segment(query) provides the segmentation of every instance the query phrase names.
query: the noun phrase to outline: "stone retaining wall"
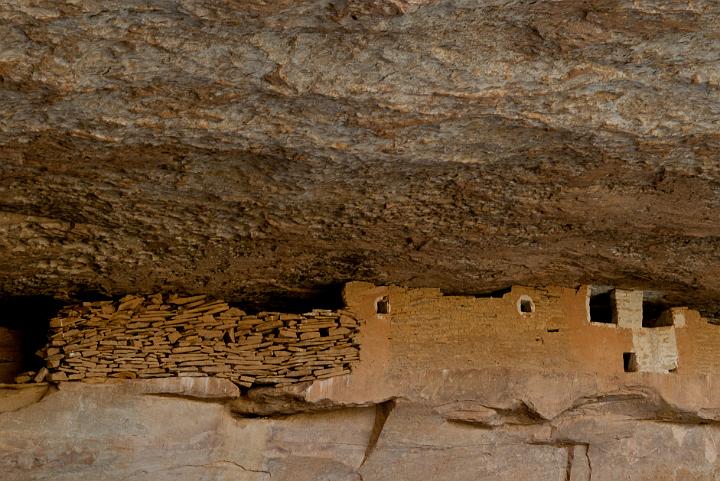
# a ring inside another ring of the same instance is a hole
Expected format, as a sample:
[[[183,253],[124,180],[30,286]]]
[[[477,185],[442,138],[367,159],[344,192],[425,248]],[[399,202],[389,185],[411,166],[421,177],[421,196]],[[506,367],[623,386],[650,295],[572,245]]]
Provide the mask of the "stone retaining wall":
[[[126,296],[118,302],[107,301],[89,302],[63,309],[50,323],[49,344],[41,351],[47,366],[38,373],[29,373],[17,381],[61,381],[100,378],[141,378],[214,376],[229,379],[244,388],[259,384],[278,385],[321,379],[350,373],[353,364],[359,360],[359,347],[356,339],[360,323],[347,312],[317,309],[305,314],[266,312],[250,315],[222,301],[200,296],[184,297],[156,295],[148,296]]]

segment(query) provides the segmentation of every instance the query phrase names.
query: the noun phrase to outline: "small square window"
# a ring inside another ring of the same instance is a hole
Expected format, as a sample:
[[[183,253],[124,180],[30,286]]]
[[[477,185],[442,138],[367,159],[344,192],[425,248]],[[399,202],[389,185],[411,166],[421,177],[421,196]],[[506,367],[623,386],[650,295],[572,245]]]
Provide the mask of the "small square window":
[[[383,297],[383,298],[377,301],[376,308],[376,313],[379,314],[389,314],[390,312],[390,305],[389,301],[387,297]]]
[[[638,372],[638,367],[637,363],[636,354],[632,352],[624,352],[623,355],[623,364],[625,372]]]
[[[519,313],[524,314],[532,314],[535,310],[535,306],[533,301],[531,297],[527,295],[523,295],[518,298],[517,304],[517,309]]]
[[[520,312],[525,313],[532,313],[533,310],[532,301],[528,299],[521,299],[520,304]]]

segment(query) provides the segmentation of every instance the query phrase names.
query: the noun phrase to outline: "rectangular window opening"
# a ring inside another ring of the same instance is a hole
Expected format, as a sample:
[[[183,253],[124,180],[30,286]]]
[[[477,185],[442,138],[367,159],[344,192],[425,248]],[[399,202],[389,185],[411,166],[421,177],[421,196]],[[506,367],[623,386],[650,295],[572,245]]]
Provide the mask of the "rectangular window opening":
[[[663,305],[653,302],[644,301],[642,306],[643,312],[642,327],[647,328],[653,328],[669,326],[673,326],[673,319],[671,314]]]
[[[605,293],[591,295],[589,300],[590,320],[591,322],[612,324],[614,322],[613,309],[615,304],[610,291]]]
[[[623,364],[625,372],[637,372],[638,370],[637,363],[636,354],[632,352],[624,352],[623,355]]]
[[[384,297],[376,302],[376,312],[379,314],[389,314],[390,312],[390,305],[388,297]]]

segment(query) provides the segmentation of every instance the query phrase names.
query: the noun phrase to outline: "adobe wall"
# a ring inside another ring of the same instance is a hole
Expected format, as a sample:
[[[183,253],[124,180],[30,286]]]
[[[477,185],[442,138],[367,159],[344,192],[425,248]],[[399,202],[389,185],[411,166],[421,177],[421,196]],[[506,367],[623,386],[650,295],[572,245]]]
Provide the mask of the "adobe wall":
[[[347,301],[371,327],[386,330],[389,365],[388,372],[398,375],[423,368],[476,369],[495,367],[540,369],[547,371],[600,373],[606,375],[634,375],[625,369],[623,353],[632,353],[642,358],[639,371],[679,374],[714,374],[720,358],[720,327],[707,323],[697,312],[684,308],[673,308],[671,313],[677,318],[676,325],[642,328],[642,304],[620,303],[621,319],[612,323],[593,322],[589,317],[589,286],[577,288],[551,287],[540,289],[516,286],[499,298],[445,296],[437,289],[407,289],[396,287],[380,287],[358,284],[347,288]],[[670,341],[677,349],[677,365],[663,364],[664,352],[658,354],[658,370],[649,367],[652,347],[662,352]],[[375,314],[373,304],[384,297],[389,301],[390,314]],[[532,313],[519,312],[522,298],[532,303]],[[629,318],[638,315],[631,310],[640,307],[639,317]]]
[[[353,402],[363,399],[382,400],[399,393],[413,399],[428,395],[450,398],[454,395],[475,395],[485,378],[488,383],[509,376],[521,379],[512,389],[512,395],[519,396],[530,387],[522,380],[541,374],[544,387],[555,383],[557,391],[567,394],[561,405],[571,404],[586,392],[619,389],[630,383],[658,390],[669,399],[684,403],[686,391],[693,391],[695,405],[708,407],[720,392],[717,367],[720,357],[720,327],[707,323],[696,311],[675,307],[672,312],[682,314],[678,325],[649,328],[623,322],[622,315],[619,324],[590,322],[588,308],[590,288],[547,287],[541,289],[517,286],[500,298],[445,296],[437,289],[410,289],[357,282],[348,284],[344,293],[347,309],[362,320],[360,362],[350,375],[325,383],[312,385],[308,390],[309,398]],[[529,297],[533,305],[533,313],[519,313],[518,304],[523,296]],[[383,298],[389,302],[389,314],[377,314],[376,305]],[[634,353],[636,366],[626,366],[625,353]],[[447,373],[452,374],[452,381],[445,379]]]
[[[223,302],[202,297],[193,298],[128,296],[115,303],[104,301],[66,308],[51,323],[52,333],[45,353],[50,380],[59,381],[106,377],[142,378],[176,376],[216,376],[232,379],[240,385],[295,383],[350,373],[351,364],[358,359],[358,343],[364,344],[363,363],[358,379],[368,374],[402,378],[424,369],[539,369],[549,372],[599,373],[603,375],[631,375],[636,372],[712,374],[720,358],[720,328],[703,321],[697,312],[677,307],[663,314],[664,326],[643,328],[642,291],[612,291],[613,307],[612,322],[598,322],[590,317],[590,287],[571,288],[551,287],[541,289],[516,286],[501,297],[472,297],[444,296],[438,289],[409,289],[350,283],[344,292],[349,311],[335,312],[319,310],[304,315],[265,313],[251,316]],[[368,326],[361,334],[359,324]]]

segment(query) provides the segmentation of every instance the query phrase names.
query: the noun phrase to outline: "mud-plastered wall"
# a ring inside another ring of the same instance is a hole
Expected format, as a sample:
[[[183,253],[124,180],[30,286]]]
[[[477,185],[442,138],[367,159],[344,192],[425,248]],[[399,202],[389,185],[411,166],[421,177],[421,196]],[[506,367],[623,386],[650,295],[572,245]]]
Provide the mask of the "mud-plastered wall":
[[[361,313],[363,304],[373,304],[374,312],[364,312],[366,320],[376,317],[387,331],[389,361],[386,373],[401,380],[420,367],[431,369],[479,369],[494,368],[531,369],[562,373],[579,372],[626,376],[646,372],[674,375],[680,373],[712,373],[720,360],[720,326],[710,324],[695,311],[682,307],[665,306],[660,318],[654,318],[644,305],[642,291],[610,290],[607,318],[600,317],[594,307],[590,308],[593,286],[536,288],[516,286],[504,293],[489,297],[446,296],[436,289],[409,289],[391,286],[386,288],[366,287],[371,296],[350,302]]]

